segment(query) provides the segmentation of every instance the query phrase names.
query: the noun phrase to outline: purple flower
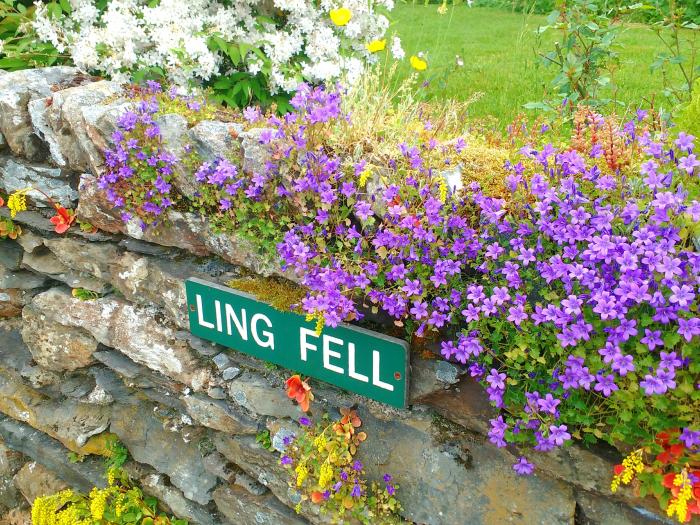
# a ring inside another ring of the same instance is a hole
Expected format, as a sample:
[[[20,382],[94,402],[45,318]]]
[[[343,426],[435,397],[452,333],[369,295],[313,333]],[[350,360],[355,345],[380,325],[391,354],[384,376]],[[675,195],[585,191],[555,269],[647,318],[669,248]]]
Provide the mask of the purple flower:
[[[361,496],[361,488],[359,484],[355,483],[352,490],[351,491],[351,496],[354,498],[360,498]]]
[[[534,471],[534,465],[527,460],[524,456],[521,456],[515,464],[513,464],[513,470],[520,476],[524,476],[531,475]]]
[[[609,397],[613,392],[618,390],[619,388],[615,383],[614,379],[614,375],[610,374],[609,375],[605,375],[599,372],[596,376],[596,383],[594,387],[594,390],[602,393],[604,397]]]
[[[293,461],[292,461],[291,457],[287,456],[288,455],[283,455],[281,458],[280,463],[285,466],[292,464]]]
[[[571,439],[571,435],[567,431],[567,426],[562,424],[558,426],[554,425],[550,425],[549,429],[550,433],[549,437],[557,446],[561,446],[566,441]]]
[[[305,417],[300,417],[298,421],[299,423],[300,424],[304,426],[310,426],[311,422],[309,418]]]
[[[356,460],[353,464],[352,466],[353,470],[357,471],[358,472],[362,470],[363,468],[363,464],[358,460]]]

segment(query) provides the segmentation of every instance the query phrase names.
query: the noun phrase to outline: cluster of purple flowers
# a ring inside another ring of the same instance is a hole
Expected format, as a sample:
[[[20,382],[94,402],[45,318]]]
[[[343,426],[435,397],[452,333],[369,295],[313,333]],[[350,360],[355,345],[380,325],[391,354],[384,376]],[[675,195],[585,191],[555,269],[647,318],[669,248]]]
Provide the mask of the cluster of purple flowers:
[[[161,131],[156,121],[161,108],[157,96],[163,90],[158,82],[149,82],[132,109],[125,112],[117,120],[117,129],[111,137],[115,147],[104,150],[106,171],[99,179],[98,184],[104,190],[109,201],[117,208],[122,209],[122,218],[126,223],[135,216],[139,219],[141,227],[145,229],[147,225],[156,223],[165,211],[175,205],[179,197],[172,184],[173,175],[179,166],[180,159],[164,146]],[[171,90],[167,96],[173,99],[179,96],[176,91]],[[188,101],[189,106],[196,101]]]
[[[252,124],[264,125],[259,142],[272,153],[261,173],[244,174],[226,159],[202,165],[194,176],[218,215],[247,206],[249,202],[268,203],[265,212],[279,222],[277,251],[285,268],[295,269],[309,291],[301,307],[332,327],[344,320],[361,320],[367,307],[381,309],[416,337],[435,331],[443,338],[442,355],[468,366],[471,375],[481,381],[501,415],[491,421],[490,440],[496,444],[529,443],[542,452],[564,445],[582,427],[602,423],[614,429],[617,438],[638,440],[643,426],[651,440],[661,424],[682,427],[685,436],[696,436],[697,415],[676,408],[697,399],[700,257],[692,244],[693,228],[700,218],[700,171],[692,136],[680,132],[675,142],[646,124],[646,113],[614,130],[615,138],[626,150],[632,162],[610,165],[611,151],[600,141],[560,149],[544,142],[523,146],[519,163],[506,162],[508,198],[486,194],[476,182],[459,192],[448,186],[444,167],[456,164],[465,145],[463,138],[440,142],[432,136],[415,144],[400,143],[393,158],[383,159],[381,170],[351,152],[337,151],[323,141],[329,128],[352,119],[342,113],[340,92],[302,85],[291,102],[295,111],[284,116],[263,118],[259,111],[248,109],[243,116]],[[145,134],[153,124],[140,112],[125,115],[119,124],[124,132]],[[134,161],[120,139],[118,148],[107,157],[113,173]],[[612,410],[628,411],[637,426],[626,435],[616,418],[591,420]],[[659,409],[654,397],[667,396],[663,418],[642,418]],[[146,177],[155,191],[158,174],[169,184],[165,165]],[[514,469],[521,475],[533,470],[522,457]],[[598,115],[588,125],[599,130],[607,121]]]

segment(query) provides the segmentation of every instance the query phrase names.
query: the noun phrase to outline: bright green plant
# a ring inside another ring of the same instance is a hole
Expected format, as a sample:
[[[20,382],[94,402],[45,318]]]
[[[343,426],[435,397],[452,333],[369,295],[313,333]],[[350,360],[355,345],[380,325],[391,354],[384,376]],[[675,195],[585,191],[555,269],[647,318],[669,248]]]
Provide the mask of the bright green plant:
[[[676,120],[678,127],[695,136],[700,136],[700,79],[696,79],[690,100],[680,111]]]
[[[50,42],[43,42],[39,40],[31,25],[36,7],[30,2],[19,0],[0,0],[0,69],[13,71],[30,68],[50,66],[69,62],[69,56],[60,53]],[[70,13],[72,9],[69,1],[62,0],[58,2],[49,2],[45,5],[52,17],[61,17],[65,13]]]
[[[366,481],[363,464],[354,458],[360,443],[367,439],[366,433],[358,430],[362,423],[354,409],[341,409],[341,419],[332,422],[326,414],[315,426],[306,418],[299,418],[302,428],[299,436],[285,439],[285,449],[279,462],[288,469],[290,477],[289,486],[302,493],[302,500],[295,509],[300,513],[302,502],[308,501],[320,507],[321,512],[329,514],[335,523],[350,523],[353,519],[365,524],[374,525],[400,523],[401,504],[395,496],[398,485],[392,484],[392,477],[388,474],[383,475],[383,484]]]
[[[532,103],[525,106],[532,109],[553,109],[563,104],[567,107],[573,107],[579,104],[599,106],[609,103],[610,99],[601,97],[601,88],[611,87],[613,71],[619,60],[615,42],[621,31],[618,8],[605,8],[589,0],[574,0],[549,13],[547,25],[538,28],[538,35],[554,30],[559,36],[554,43],[554,49],[540,54],[545,64],[557,69],[557,74],[551,83],[552,97],[544,102]]]
[[[688,99],[696,79],[700,78],[700,53],[699,24],[686,19],[684,7],[678,6],[674,0],[670,0],[667,14],[663,18],[651,26],[664,46],[664,50],[656,55],[656,59],[651,66],[652,71],[659,72],[663,75],[666,95],[675,101],[682,102]],[[676,68],[682,74],[682,81],[678,84],[672,84],[668,76],[668,68]]]
[[[264,448],[268,450],[273,450],[272,442],[270,434],[270,431],[266,429],[261,431],[257,433],[256,438],[256,443],[260,444]]]
[[[32,505],[32,525],[125,525],[129,524],[150,525],[187,525],[188,521],[170,517],[158,511],[158,499],[144,496],[140,488],[134,485],[125,472],[118,468],[113,468],[108,471],[108,483],[106,488],[94,487],[88,495],[82,494],[69,489],[47,496],[37,498]]]

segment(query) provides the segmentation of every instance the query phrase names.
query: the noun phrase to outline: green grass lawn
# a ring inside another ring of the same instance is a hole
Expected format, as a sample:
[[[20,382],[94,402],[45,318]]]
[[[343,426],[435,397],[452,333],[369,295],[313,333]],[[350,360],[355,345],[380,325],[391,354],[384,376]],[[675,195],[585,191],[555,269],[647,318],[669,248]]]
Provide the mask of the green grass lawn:
[[[470,8],[465,4],[449,8],[447,14],[439,15],[436,6],[398,4],[392,14],[394,24],[392,28],[401,37],[407,55],[425,52],[430,68],[421,74],[432,81],[428,89],[431,96],[467,99],[477,91],[484,94],[472,107],[472,115],[478,118],[493,114],[503,125],[521,111],[524,103],[542,100],[545,89],[556,73],[554,68],[546,68],[537,54],[538,38],[535,34],[536,27],[545,23],[545,16],[527,15],[489,8]],[[650,66],[661,45],[656,35],[647,26],[635,25],[626,28],[620,39],[620,67],[612,78],[617,86],[616,98],[635,107],[656,94],[656,103],[670,109],[670,104],[662,95],[663,81],[660,73],[651,73]],[[544,51],[549,51],[554,35],[551,31],[542,42]],[[457,54],[463,58],[464,67],[455,67]],[[440,81],[451,70],[446,82]],[[613,91],[607,90],[606,95],[611,96]],[[408,66],[402,72],[409,74]]]

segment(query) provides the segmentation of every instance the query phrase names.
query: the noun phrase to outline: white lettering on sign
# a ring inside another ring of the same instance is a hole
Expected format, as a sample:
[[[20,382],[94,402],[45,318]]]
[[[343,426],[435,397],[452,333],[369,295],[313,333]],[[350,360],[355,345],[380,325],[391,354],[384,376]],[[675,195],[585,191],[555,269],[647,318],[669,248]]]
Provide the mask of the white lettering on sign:
[[[354,343],[348,343],[349,357],[349,368],[348,373],[351,378],[359,380],[363,382],[369,382],[368,376],[362,374],[356,373],[356,351]]]
[[[302,327],[300,327],[300,356],[302,361],[307,361],[307,350],[317,351],[317,347],[306,340],[307,336],[317,337],[315,331]]]
[[[241,319],[238,318],[234,309],[230,304],[226,304],[225,307],[227,327],[227,331],[228,335],[232,335],[232,320],[240,336],[244,341],[248,341],[247,318],[247,314],[245,309],[241,309]]]
[[[344,374],[344,369],[330,363],[330,358],[332,357],[337,359],[341,357],[341,353],[331,350],[330,346],[332,342],[334,344],[344,345],[344,340],[327,335],[323,335],[323,367],[339,374]]]
[[[221,305],[220,301],[216,300],[215,299],[215,303],[216,325],[216,330],[219,332],[223,332],[222,318]]]
[[[197,294],[196,297],[196,303],[198,315],[198,324],[202,327],[210,329],[214,329],[214,324],[209,322],[205,321],[203,317],[203,310],[202,299],[201,295]]]
[[[257,328],[258,322],[262,320],[268,328],[272,329],[272,324],[268,317],[261,313],[257,313],[251,317],[251,329],[253,337],[256,343],[263,348],[269,348],[274,350],[274,335],[268,331],[262,331],[262,335],[266,337],[266,340],[261,340]]]
[[[380,352],[376,350],[373,350],[373,384],[383,389],[390,391],[394,391],[394,386],[390,384],[384,382],[380,380],[379,376],[380,372]]]

